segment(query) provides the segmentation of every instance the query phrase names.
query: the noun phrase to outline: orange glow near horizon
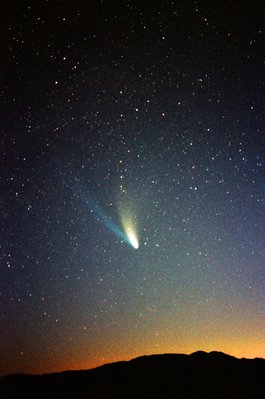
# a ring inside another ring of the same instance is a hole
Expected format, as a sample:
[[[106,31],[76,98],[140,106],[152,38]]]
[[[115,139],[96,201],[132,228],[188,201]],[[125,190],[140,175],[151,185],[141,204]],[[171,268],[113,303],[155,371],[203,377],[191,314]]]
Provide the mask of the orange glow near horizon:
[[[251,359],[256,357],[265,358],[264,340],[251,341],[249,340],[237,340],[236,342],[232,342],[224,338],[224,339],[217,342],[205,343],[198,345],[192,343],[173,346],[174,345],[166,345],[146,346],[146,350],[132,351],[121,351],[115,355],[110,353],[105,356],[91,357],[86,358],[85,354],[82,354],[81,359],[68,357],[59,354],[57,359],[53,357],[45,359],[36,368],[36,363],[28,361],[30,359],[11,364],[8,372],[3,374],[15,374],[19,373],[36,374],[45,374],[70,370],[86,370],[95,368],[105,364],[121,361],[128,361],[134,358],[141,356],[157,354],[167,354],[169,353],[184,354],[188,355],[194,352],[201,350],[206,352],[219,351],[238,358],[247,358]]]

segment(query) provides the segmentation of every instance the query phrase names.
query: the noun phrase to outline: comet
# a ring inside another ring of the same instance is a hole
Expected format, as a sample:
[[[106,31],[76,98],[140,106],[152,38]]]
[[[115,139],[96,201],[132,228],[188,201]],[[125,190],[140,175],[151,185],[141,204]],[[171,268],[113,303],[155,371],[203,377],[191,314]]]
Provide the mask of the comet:
[[[125,210],[121,211],[121,222],[125,233],[130,244],[134,249],[138,249],[139,247],[139,241],[137,233],[136,225],[137,225],[131,213]]]
[[[128,227],[127,231],[125,230],[127,236],[133,248],[137,249],[139,248],[139,244],[136,233],[129,227]]]
[[[124,242],[125,242],[131,246],[135,249],[139,249],[139,241],[137,235],[136,228],[132,218],[125,218],[122,222],[123,227],[124,231],[122,231],[118,225],[117,225],[107,216],[105,214],[100,207],[96,204],[94,207],[95,215],[96,215],[98,220],[103,224],[112,232]]]
[[[79,187],[75,193],[78,197],[84,203],[91,213],[96,219],[100,223],[111,232],[115,234],[121,241],[127,243],[131,247],[135,249],[139,249],[139,241],[137,237],[137,233],[132,217],[123,217],[122,220],[123,231],[119,226],[113,222],[112,218],[107,215],[100,206],[98,202],[89,192],[84,193]]]

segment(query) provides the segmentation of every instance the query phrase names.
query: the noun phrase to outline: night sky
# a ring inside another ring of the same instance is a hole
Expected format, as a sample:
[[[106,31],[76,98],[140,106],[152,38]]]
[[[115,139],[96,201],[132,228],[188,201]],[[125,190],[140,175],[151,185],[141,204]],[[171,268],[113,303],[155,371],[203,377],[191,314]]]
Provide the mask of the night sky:
[[[1,1],[0,127],[1,145],[1,265],[0,288],[0,374],[20,372],[40,373],[71,369],[86,369],[110,362],[153,353],[190,353],[197,350],[219,350],[238,357],[265,357],[265,73],[265,7],[263,1],[132,1],[61,1],[57,0],[19,1]]]

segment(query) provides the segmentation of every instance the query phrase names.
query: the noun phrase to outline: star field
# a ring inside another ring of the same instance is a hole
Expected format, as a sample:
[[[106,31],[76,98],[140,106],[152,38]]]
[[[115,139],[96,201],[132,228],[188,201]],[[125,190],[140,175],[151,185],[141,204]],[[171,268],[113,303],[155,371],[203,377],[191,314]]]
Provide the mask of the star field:
[[[150,5],[135,1],[76,1],[70,4],[47,0],[41,1],[10,2],[0,7],[4,22],[1,27],[1,201],[0,374],[23,372],[38,373],[94,367],[107,362],[126,359],[145,354],[170,352],[187,353],[198,350],[218,350],[240,357],[265,357],[265,309],[264,176],[265,120],[264,113],[265,29],[264,6],[262,1],[187,1],[154,2]],[[137,232],[139,248],[134,248],[123,240],[125,214]]]

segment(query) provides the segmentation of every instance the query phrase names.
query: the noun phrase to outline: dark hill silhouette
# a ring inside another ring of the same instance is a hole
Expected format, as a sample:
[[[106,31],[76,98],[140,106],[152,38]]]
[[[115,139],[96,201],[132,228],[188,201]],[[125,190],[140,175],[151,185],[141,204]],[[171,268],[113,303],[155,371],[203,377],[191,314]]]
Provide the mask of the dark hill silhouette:
[[[238,359],[220,352],[207,353],[200,351],[190,355],[174,354],[154,355],[140,357],[127,362],[120,362],[109,364],[88,371],[67,371],[59,373],[42,375],[10,375],[0,378],[0,398],[7,399],[96,399],[129,398],[129,399],[154,398],[209,399],[232,399],[241,398],[265,399],[265,359]]]

